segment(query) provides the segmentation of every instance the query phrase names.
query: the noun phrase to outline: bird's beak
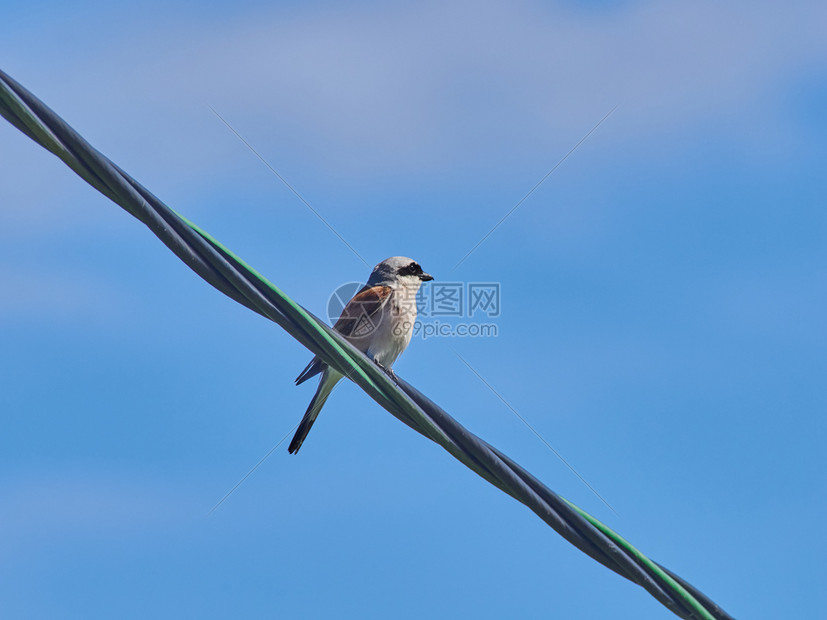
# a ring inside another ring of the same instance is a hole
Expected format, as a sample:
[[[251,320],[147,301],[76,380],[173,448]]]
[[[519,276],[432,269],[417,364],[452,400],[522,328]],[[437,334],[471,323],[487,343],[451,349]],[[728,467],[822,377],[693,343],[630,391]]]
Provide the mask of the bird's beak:
[[[425,273],[422,273],[419,277],[421,281],[429,281],[434,280],[434,277],[429,274]]]

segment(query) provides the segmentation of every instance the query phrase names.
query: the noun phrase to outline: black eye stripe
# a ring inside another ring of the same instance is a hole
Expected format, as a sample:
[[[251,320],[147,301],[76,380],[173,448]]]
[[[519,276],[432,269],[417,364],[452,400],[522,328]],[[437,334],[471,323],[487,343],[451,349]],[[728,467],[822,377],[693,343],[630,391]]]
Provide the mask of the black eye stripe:
[[[417,263],[414,262],[406,266],[399,268],[398,273],[403,276],[410,275],[419,275],[423,273],[421,266]]]

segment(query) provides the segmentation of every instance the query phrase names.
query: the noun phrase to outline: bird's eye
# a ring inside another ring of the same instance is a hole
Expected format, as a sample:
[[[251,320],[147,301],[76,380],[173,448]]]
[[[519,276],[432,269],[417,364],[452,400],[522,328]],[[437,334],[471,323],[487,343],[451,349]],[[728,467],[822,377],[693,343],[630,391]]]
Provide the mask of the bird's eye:
[[[416,275],[422,272],[421,268],[418,264],[414,262],[409,266],[409,270],[412,275]]]

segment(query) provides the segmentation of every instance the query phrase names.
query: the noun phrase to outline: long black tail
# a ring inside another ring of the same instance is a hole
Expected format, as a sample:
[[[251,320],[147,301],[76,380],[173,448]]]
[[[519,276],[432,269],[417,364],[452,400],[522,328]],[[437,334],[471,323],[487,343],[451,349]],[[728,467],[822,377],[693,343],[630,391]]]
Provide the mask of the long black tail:
[[[323,373],[316,392],[308,407],[296,432],[288,448],[289,453],[293,454],[298,451],[314,423],[327,399],[335,386],[342,377],[340,373],[327,367]]]

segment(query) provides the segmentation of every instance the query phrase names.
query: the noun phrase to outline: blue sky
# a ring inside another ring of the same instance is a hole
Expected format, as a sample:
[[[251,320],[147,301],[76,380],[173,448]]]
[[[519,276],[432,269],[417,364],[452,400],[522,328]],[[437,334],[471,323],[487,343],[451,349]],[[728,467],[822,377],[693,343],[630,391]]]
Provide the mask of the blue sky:
[[[321,315],[337,285],[367,277],[367,268],[210,112],[213,107],[371,264],[395,253],[412,256],[441,281],[500,282],[503,296],[497,337],[416,339],[395,369],[474,431],[709,595],[737,618],[816,617],[823,607],[825,490],[827,239],[827,122],[827,8],[821,3],[698,3],[682,6],[645,2],[339,3],[100,3],[0,2],[1,66],[171,206],[205,227],[302,304]],[[291,337],[202,283],[145,229],[5,122],[0,125],[0,412],[0,610],[4,617],[95,618],[195,617],[670,617],[650,596],[575,550],[528,511],[392,418],[351,384],[337,389],[297,457],[282,446],[212,515],[208,510],[300,419],[314,388],[291,384],[309,356]],[[611,109],[614,113],[458,269],[455,263]],[[458,359],[465,358],[618,512],[609,511]]]

